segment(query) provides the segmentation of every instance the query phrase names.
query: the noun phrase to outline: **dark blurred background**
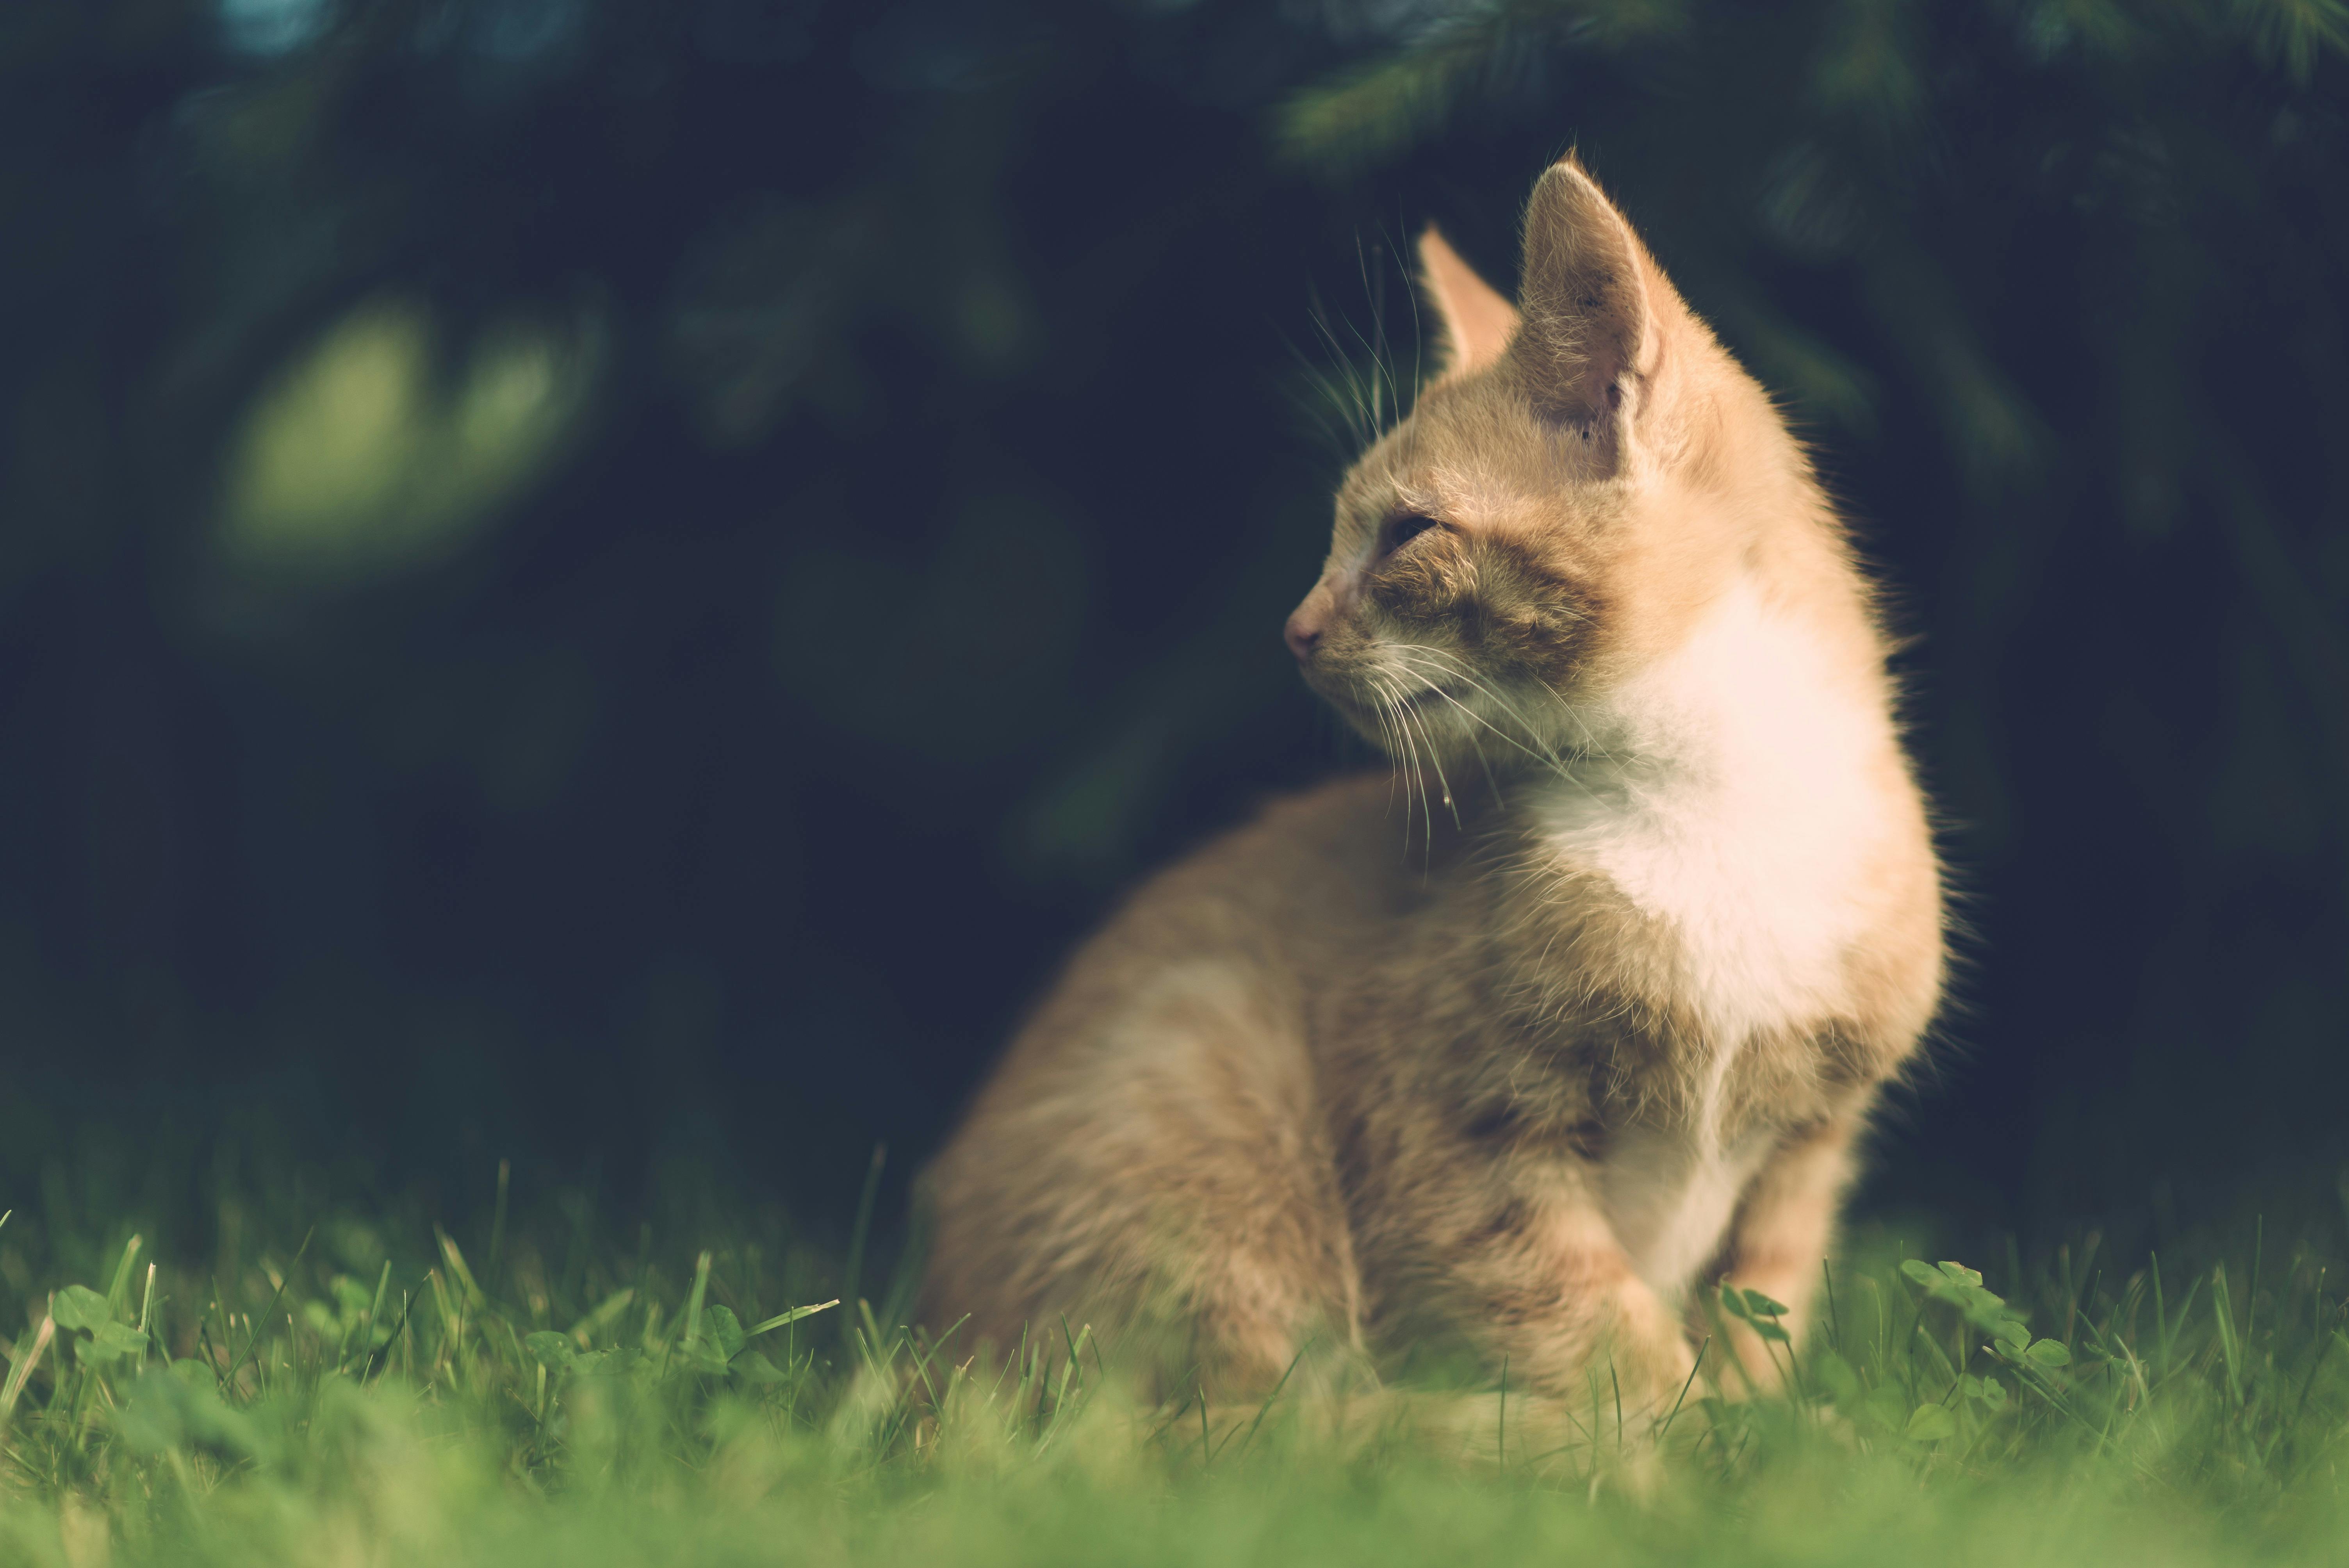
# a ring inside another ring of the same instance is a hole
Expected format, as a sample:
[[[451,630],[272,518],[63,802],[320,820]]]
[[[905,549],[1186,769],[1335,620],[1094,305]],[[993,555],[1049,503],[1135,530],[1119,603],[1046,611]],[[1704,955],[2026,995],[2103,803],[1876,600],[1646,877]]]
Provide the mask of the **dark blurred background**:
[[[2349,346],[2343,317],[2349,14],[2336,0],[7,0],[0,32],[0,1171],[16,1190],[88,1146],[188,1152],[224,1128],[396,1182],[486,1193],[495,1164],[626,1200],[668,1163],[694,1161],[828,1223],[853,1204],[875,1140],[891,1146],[885,1212],[1055,962],[1128,880],[1281,789],[1369,759],[1315,711],[1277,637],[1318,563],[1351,412],[1381,342],[1407,380],[1417,339],[1397,245],[1432,217],[1496,281],[1513,275],[1517,207],[1539,168],[1571,144],[1618,193],[1689,297],[1799,419],[1894,592],[1920,757],[1942,809],[1971,937],[1940,1063],[1895,1116],[1868,1200],[2032,1230],[2149,1213],[2261,1171],[2330,1171],[2349,1073]]]

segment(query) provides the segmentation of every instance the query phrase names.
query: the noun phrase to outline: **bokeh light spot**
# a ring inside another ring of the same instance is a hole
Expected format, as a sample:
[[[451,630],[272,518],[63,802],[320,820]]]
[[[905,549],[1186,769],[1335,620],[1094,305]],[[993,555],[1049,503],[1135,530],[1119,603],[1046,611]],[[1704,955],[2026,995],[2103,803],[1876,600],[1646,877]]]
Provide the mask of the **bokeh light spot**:
[[[256,55],[280,55],[297,49],[322,36],[335,18],[331,0],[221,0],[219,10],[223,35],[228,46],[239,52]]]
[[[233,564],[266,574],[341,578],[378,572],[440,555],[460,542],[543,469],[585,406],[596,358],[593,330],[510,323],[480,335],[456,375],[442,374],[431,314],[412,301],[378,300],[358,307],[329,330],[255,400],[233,449],[227,477],[219,544]]]

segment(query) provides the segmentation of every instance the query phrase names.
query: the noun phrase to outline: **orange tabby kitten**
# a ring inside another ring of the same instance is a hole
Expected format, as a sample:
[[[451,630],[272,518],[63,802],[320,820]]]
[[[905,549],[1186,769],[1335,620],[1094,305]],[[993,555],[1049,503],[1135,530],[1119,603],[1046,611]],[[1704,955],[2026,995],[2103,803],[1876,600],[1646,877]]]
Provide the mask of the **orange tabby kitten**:
[[[1799,1335],[1869,1109],[1934,1016],[1943,972],[1941,892],[1924,808],[1899,742],[1882,633],[1841,526],[1774,406],[1684,304],[1619,211],[1572,159],[1547,171],[1529,202],[1519,304],[1491,291],[1431,229],[1420,244],[1423,284],[1446,339],[1444,368],[1343,481],[1327,566],[1286,627],[1306,680],[1367,737],[1398,755],[1423,842],[1401,855],[1390,779],[1349,779],[1288,800],[1153,880],[1075,956],[928,1175],[936,1223],[924,1316],[1004,1350],[1066,1319],[1156,1356],[1166,1393],[1197,1378],[1213,1398],[1262,1394],[1317,1331],[1389,1360],[1432,1336],[1467,1343],[1514,1387],[1576,1398],[1610,1373],[1628,1408],[1664,1409],[1690,1377],[1704,1288],[1723,1278],[1784,1302]],[[1773,1364],[1752,1331],[1733,1324],[1731,1387],[1770,1384]]]

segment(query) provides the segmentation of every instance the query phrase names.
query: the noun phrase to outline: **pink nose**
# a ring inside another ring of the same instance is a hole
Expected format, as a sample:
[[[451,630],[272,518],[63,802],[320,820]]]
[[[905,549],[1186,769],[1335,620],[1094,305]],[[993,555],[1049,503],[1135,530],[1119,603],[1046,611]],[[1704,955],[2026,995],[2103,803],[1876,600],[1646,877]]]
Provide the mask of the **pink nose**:
[[[1324,627],[1319,620],[1309,615],[1301,607],[1288,619],[1284,628],[1284,639],[1292,655],[1301,663],[1312,658],[1323,635]]]

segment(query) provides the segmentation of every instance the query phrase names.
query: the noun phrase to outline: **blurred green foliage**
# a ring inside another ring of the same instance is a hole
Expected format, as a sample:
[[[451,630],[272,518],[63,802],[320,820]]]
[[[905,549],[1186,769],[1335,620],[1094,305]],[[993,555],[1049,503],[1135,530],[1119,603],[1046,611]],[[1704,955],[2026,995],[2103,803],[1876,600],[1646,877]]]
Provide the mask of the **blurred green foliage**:
[[[233,441],[220,500],[220,544],[237,570],[262,578],[379,573],[450,546],[543,468],[594,387],[596,366],[579,339],[513,324],[479,344],[452,386],[435,386],[430,317],[416,306],[378,300],[356,307],[255,399]]]
[[[160,1127],[270,1083],[364,1151],[475,1181],[501,1152],[606,1166],[622,1187],[674,1148],[729,1158],[843,1212],[876,1137],[913,1168],[1040,978],[1123,882],[1275,789],[1361,759],[1296,686],[1276,630],[1318,559],[1352,396],[1402,391],[1415,349],[1400,248],[1432,216],[1495,279],[1513,272],[1516,210],[1537,169],[1571,144],[1620,197],[1693,304],[1788,405],[1888,578],[1921,759],[1946,816],[1969,954],[1939,1072],[1888,1141],[1883,1193],[2039,1224],[2092,1209],[2151,1233],[2190,1184],[2334,1146],[2349,1071],[2349,356],[2338,294],[2349,246],[2343,8],[2328,0],[1804,0],[1767,7],[1684,0],[1110,4],[1103,0],[16,0],[0,26],[0,1015],[37,1104],[140,1085],[100,1115]],[[25,1114],[20,1173],[64,1130]]]

